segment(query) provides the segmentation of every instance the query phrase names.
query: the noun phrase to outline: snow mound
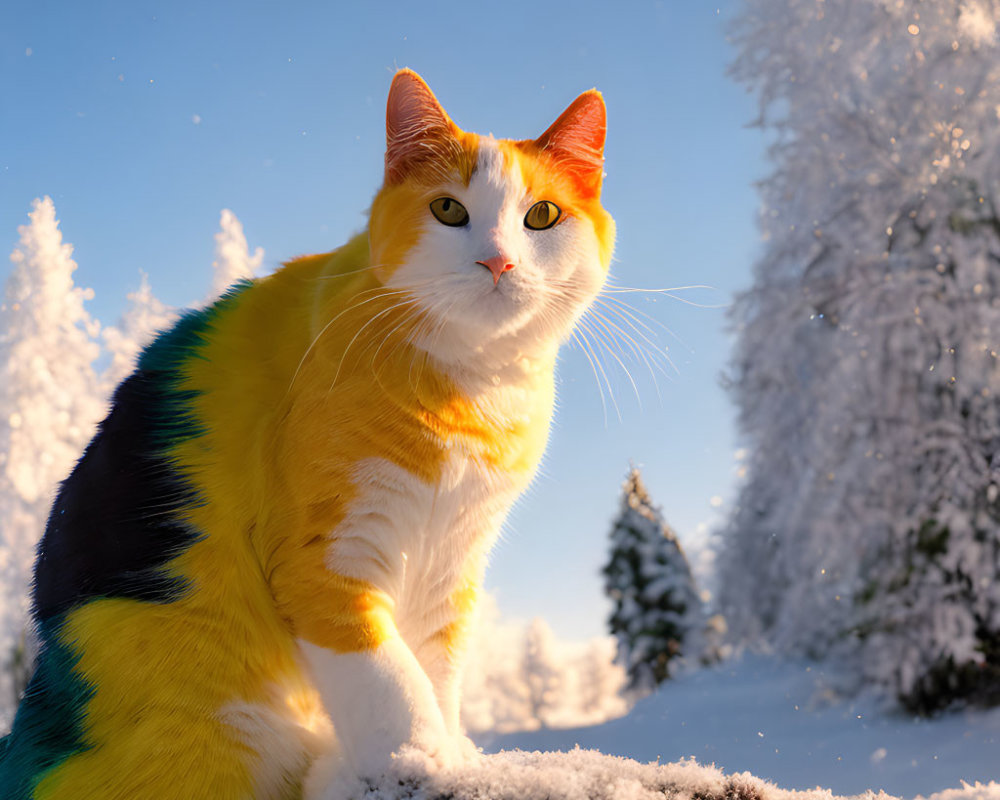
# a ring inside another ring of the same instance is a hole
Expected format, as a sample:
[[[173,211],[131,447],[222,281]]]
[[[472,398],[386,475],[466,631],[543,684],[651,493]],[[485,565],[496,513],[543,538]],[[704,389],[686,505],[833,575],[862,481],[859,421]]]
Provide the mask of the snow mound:
[[[726,775],[714,766],[703,766],[690,759],[671,764],[641,763],[628,759],[577,748],[570,752],[506,751],[482,757],[478,763],[456,770],[427,774],[421,763],[398,759],[392,772],[376,784],[360,785],[347,795],[348,800],[665,800],[832,800],[835,796],[827,790],[793,791],[784,790],[746,773]],[[1000,784],[979,785],[934,796],[933,800],[993,800],[1000,797]],[[874,800],[891,800],[891,795],[868,792],[858,797]]]

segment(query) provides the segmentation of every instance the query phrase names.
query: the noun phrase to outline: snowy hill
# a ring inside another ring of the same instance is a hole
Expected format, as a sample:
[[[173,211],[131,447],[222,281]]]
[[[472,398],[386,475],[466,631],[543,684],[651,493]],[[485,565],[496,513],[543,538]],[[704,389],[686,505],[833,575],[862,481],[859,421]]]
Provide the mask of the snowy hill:
[[[701,764],[715,764],[727,774],[747,771],[784,789],[804,790],[819,786],[841,795],[856,795],[871,790],[906,798],[961,788],[963,783],[988,782],[1000,779],[1000,710],[956,713],[925,721],[883,713],[873,700],[839,701],[831,688],[833,680],[818,667],[751,656],[669,681],[655,694],[638,703],[628,716],[599,726],[567,730],[545,730],[501,736],[478,742],[488,750],[570,750],[576,745],[643,761],[674,762],[692,756]],[[948,795],[953,800],[958,796],[1000,798],[1000,782],[970,794]]]

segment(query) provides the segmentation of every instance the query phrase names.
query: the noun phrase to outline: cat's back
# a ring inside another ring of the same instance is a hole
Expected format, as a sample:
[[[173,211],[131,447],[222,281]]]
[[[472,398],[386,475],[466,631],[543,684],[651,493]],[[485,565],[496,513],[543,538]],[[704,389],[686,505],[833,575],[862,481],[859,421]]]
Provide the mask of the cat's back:
[[[238,732],[220,718],[221,710],[241,701],[266,704],[275,684],[298,680],[292,642],[277,613],[246,535],[255,510],[252,460],[259,456],[265,432],[260,423],[277,407],[289,377],[288,352],[301,351],[307,338],[315,277],[334,256],[299,259],[268,280],[236,286],[213,305],[187,313],[143,351],[135,372],[116,389],[110,412],[56,497],[39,549],[34,578],[33,611],[42,645],[38,664],[10,734],[0,748],[0,798],[59,797],[59,786],[73,786],[73,798],[104,798],[107,775],[127,775],[111,796],[243,796],[251,783]],[[226,741],[232,742],[218,766],[218,795],[199,776],[199,763]],[[177,771],[168,788],[142,762],[151,746],[173,762]]]

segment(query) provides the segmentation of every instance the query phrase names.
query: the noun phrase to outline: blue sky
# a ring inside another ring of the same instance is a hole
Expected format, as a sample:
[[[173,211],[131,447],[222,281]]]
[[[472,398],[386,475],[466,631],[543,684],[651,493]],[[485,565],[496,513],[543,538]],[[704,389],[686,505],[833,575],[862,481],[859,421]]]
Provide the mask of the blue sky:
[[[462,128],[509,138],[535,137],[580,93],[595,86],[604,93],[609,115],[604,202],[619,226],[613,277],[620,284],[647,289],[708,283],[716,289],[680,293],[695,304],[721,305],[748,282],[757,244],[753,182],[765,173],[762,136],[745,125],[754,118],[754,99],[724,76],[733,53],[724,35],[737,3],[678,0],[659,2],[350,3],[56,2],[5,4],[0,19],[0,248],[10,254],[34,197],[50,194],[78,263],[77,282],[96,291],[89,310],[105,323],[113,323],[145,270],[159,299],[179,307],[195,302],[207,292],[220,209],[231,208],[242,221],[251,247],[263,246],[267,270],[298,254],[331,250],[364,225],[364,213],[381,179],[385,97],[394,69],[407,65],[421,73]],[[541,477],[514,511],[486,581],[506,615],[546,617],[561,637],[601,634],[607,610],[598,572],[605,557],[607,533],[630,458],[643,468],[651,494],[689,547],[697,547],[733,495],[735,438],[732,406],[718,384],[730,347],[724,311],[638,293],[625,297],[672,332],[661,336],[678,371],[654,382],[641,364],[632,364],[640,401],[623,373],[607,360],[622,420],[609,405],[606,415],[594,375],[580,350],[567,349],[560,364],[560,406]]]

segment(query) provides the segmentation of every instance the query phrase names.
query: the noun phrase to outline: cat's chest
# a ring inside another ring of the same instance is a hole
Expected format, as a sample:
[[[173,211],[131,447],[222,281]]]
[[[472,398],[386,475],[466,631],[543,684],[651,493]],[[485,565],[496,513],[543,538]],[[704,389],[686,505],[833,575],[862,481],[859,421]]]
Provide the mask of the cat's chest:
[[[384,458],[369,458],[358,463],[354,470],[354,495],[340,524],[333,531],[326,565],[338,573],[365,580],[391,596],[399,604],[406,605],[453,590],[470,558],[490,547],[509,507],[523,488],[522,479],[457,451],[444,458],[435,481],[428,481]]]
[[[398,610],[426,608],[442,601],[469,577],[470,572],[493,543],[508,509],[531,479],[544,446],[551,409],[548,392],[537,390],[538,381],[526,380],[521,383],[510,381],[437,415],[419,434],[424,439],[425,457],[420,463],[412,463],[412,447],[401,460],[387,453],[359,458],[350,467],[350,488],[341,519],[330,533],[325,566],[338,574],[366,581],[391,598]]]

